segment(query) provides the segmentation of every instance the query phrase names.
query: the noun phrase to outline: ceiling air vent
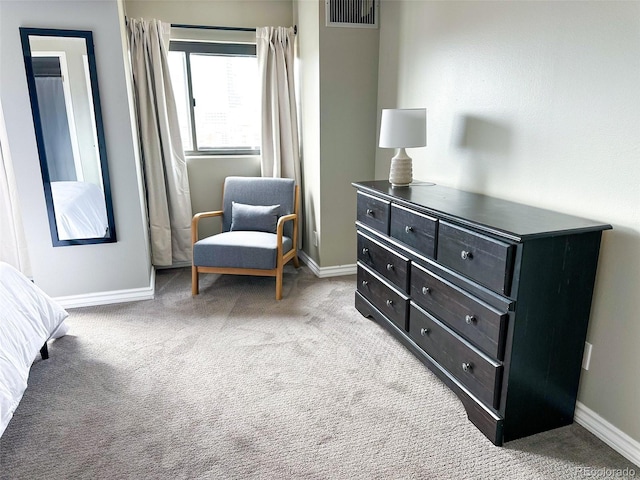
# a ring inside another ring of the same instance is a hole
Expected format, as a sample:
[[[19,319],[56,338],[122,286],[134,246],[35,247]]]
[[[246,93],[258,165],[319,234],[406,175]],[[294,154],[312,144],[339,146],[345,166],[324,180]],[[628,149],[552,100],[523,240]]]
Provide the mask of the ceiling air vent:
[[[325,0],[326,4],[326,25],[332,27],[351,27],[374,28],[378,28],[379,4],[379,0]]]

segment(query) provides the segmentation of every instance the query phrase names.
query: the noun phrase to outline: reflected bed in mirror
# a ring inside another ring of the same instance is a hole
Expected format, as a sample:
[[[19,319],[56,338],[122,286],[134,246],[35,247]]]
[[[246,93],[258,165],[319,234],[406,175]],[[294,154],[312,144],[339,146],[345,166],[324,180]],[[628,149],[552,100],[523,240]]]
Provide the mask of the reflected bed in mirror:
[[[116,242],[116,237],[100,103],[92,33],[88,31],[29,28],[21,27],[20,32],[43,182],[53,246],[60,246]]]

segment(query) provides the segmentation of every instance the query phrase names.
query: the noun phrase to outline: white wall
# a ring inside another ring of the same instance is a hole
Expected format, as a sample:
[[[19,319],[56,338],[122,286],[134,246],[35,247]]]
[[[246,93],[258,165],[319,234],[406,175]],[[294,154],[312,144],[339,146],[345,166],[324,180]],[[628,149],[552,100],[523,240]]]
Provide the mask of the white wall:
[[[314,245],[313,238],[313,230],[317,231],[320,236],[322,232],[320,221],[321,217],[320,180],[320,60],[319,33],[320,3],[316,1],[305,1],[297,0],[294,4],[297,24],[299,28],[297,41],[298,83],[300,107],[298,113],[300,120],[300,143],[302,170],[302,194],[303,218],[301,232],[303,240],[303,250],[316,264],[320,262],[319,246]]]
[[[135,18],[156,19],[171,23],[197,25],[244,27],[252,28],[260,26],[291,26],[293,17],[292,0],[220,0],[198,1],[168,0],[125,0],[125,9],[127,17]]]
[[[604,232],[588,339],[594,346],[590,370],[583,372],[578,400],[609,422],[640,442],[640,377],[637,370],[637,347],[640,336],[640,255],[640,70],[640,2],[534,2],[382,1],[381,18],[380,62],[378,107],[426,107],[428,112],[428,147],[407,152],[414,158],[414,177],[612,223],[615,230]],[[377,150],[376,178],[387,178],[391,150]]]
[[[354,223],[356,216],[356,192],[350,183],[370,179],[374,173],[376,136],[376,103],[378,83],[379,28],[326,27],[325,22],[325,1],[320,1],[320,141],[321,223],[320,250],[320,267],[326,267],[355,264],[357,245]]]
[[[0,91],[7,129],[8,140],[15,171],[18,193],[22,211],[34,281],[50,295],[57,297],[137,289],[150,289],[151,271],[144,217],[140,201],[140,191],[127,95],[125,68],[117,1],[4,1],[0,2]],[[89,30],[93,32],[104,127],[118,241],[112,244],[52,247],[45,203],[19,32],[19,26]]]
[[[300,68],[303,187],[305,206],[303,228],[303,251],[320,269],[319,274],[324,275],[327,270],[338,266],[341,273],[352,268],[355,263],[356,239],[354,224],[356,212],[356,194],[351,182],[369,179],[373,176],[375,162],[376,110],[379,30],[366,28],[338,28],[325,26],[325,0],[297,0],[295,4],[300,30],[298,34]],[[319,245],[314,244],[314,232],[318,233]]]

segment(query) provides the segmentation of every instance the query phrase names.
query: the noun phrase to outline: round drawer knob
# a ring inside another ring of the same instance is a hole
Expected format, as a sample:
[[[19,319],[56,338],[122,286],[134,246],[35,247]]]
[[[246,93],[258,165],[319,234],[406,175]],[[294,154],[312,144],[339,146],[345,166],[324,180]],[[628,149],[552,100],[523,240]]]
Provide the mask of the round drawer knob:
[[[422,287],[422,294],[425,295],[432,293],[431,292],[431,288],[426,286]]]
[[[365,247],[362,250],[362,254],[364,255],[368,255],[369,253],[369,249]]]
[[[393,264],[389,263],[386,267],[388,271],[390,271],[394,269],[394,268]]]
[[[462,367],[463,371],[467,372],[471,372],[473,367],[471,363],[464,362],[463,364],[462,362]]]
[[[373,217],[374,215],[374,210],[370,209],[367,209],[366,211],[366,215],[371,216]]]
[[[388,299],[386,302],[386,305],[390,307],[393,306],[394,303],[393,300]]]
[[[430,331],[430,329],[428,328],[421,328],[420,333],[422,336],[426,336],[429,335]]]
[[[367,287],[369,283],[368,281],[364,280],[362,282],[362,286],[365,287]]]
[[[472,252],[463,250],[462,252],[461,250],[461,258],[465,260],[471,260],[473,257]]]
[[[465,319],[466,324],[471,325],[475,323],[476,323],[476,317],[473,315],[467,315],[466,314]]]
[[[406,226],[405,229],[405,231],[407,234],[413,232],[413,227],[409,226]]]

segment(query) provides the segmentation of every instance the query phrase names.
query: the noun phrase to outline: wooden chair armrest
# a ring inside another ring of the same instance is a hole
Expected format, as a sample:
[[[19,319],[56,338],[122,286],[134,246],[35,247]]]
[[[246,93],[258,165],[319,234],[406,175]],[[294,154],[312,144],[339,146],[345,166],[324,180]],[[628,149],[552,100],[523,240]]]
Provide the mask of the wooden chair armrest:
[[[277,234],[280,239],[283,235],[283,231],[285,222],[293,220],[297,220],[298,216],[296,213],[291,213],[293,214],[290,214],[279,217],[277,225]]]
[[[288,221],[292,221],[297,222],[298,215],[295,213],[282,216],[278,219],[277,228],[277,257],[279,262],[284,252],[283,251],[283,234],[284,224]],[[297,245],[295,244],[296,240],[292,239],[294,243],[293,248],[297,248]],[[295,227],[294,232],[295,234]]]
[[[202,212],[195,214],[192,219],[191,228],[191,236],[192,244],[195,244],[198,240],[198,224],[201,219],[210,217],[223,216],[223,210],[214,211]]]

